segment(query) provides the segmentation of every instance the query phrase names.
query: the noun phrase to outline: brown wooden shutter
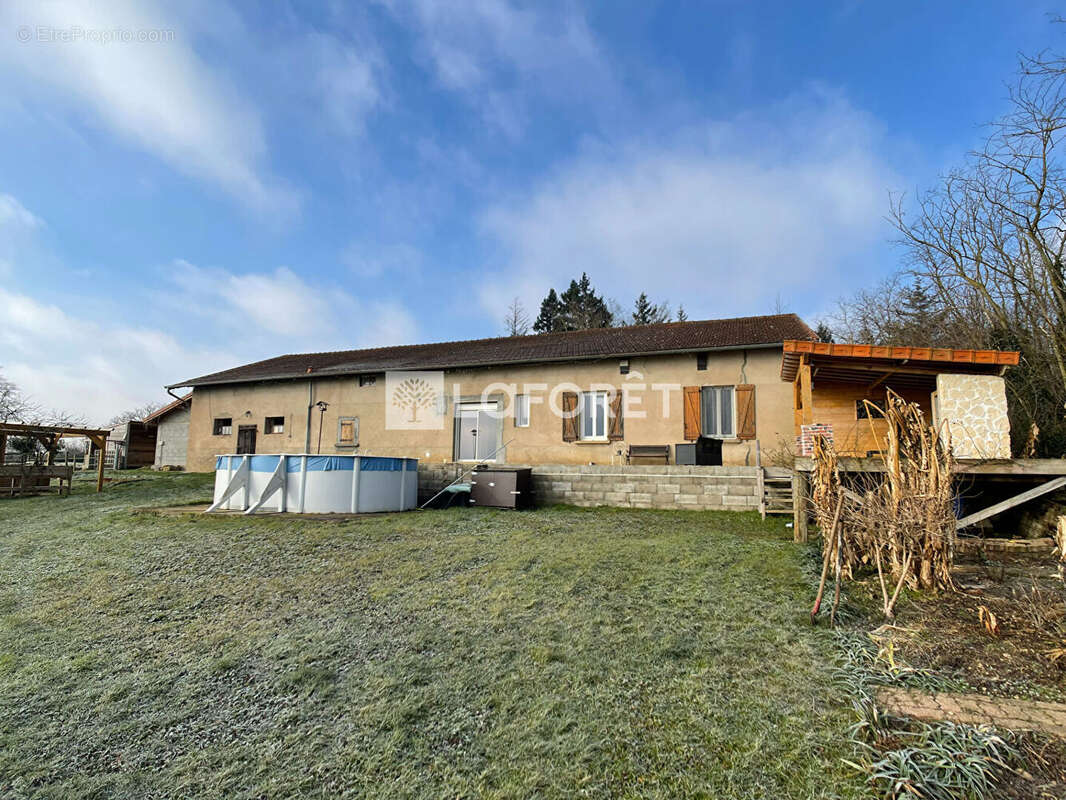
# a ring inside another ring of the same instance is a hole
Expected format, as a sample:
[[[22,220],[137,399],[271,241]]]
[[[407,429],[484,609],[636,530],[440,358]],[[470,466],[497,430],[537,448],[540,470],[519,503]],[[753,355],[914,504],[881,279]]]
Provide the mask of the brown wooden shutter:
[[[622,389],[613,393],[610,404],[610,414],[608,434],[609,441],[618,441],[624,439],[624,427],[622,397]]]
[[[699,438],[701,430],[701,419],[700,386],[686,386],[683,390],[683,396],[684,440],[695,440]]]
[[[562,420],[562,437],[564,441],[571,442],[576,441],[578,437],[577,411],[578,403],[578,398],[576,393],[570,392],[563,392],[561,395],[561,406],[563,415]]]
[[[737,439],[754,439],[756,435],[755,392],[755,385],[745,384],[735,386],[735,393],[737,412]]]

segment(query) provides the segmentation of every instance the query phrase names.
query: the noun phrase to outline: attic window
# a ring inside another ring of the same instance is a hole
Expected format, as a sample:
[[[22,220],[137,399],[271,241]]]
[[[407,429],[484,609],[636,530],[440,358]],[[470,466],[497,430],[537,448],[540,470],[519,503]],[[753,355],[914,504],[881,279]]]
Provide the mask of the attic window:
[[[359,387],[371,386],[375,385],[376,381],[376,375],[359,375]]]
[[[707,369],[707,365],[708,357],[706,353],[699,353],[696,358],[697,370],[703,371]]]

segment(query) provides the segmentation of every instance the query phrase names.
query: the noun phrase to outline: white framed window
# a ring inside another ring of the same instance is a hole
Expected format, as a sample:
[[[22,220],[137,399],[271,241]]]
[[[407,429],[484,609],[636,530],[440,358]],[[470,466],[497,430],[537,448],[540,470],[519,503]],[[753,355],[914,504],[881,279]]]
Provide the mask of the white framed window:
[[[515,427],[529,427],[530,423],[530,400],[529,395],[523,394],[516,394],[514,400],[514,423]]]
[[[579,421],[580,425],[580,440],[600,440],[607,441],[607,392],[603,391],[582,392]]]
[[[285,417],[280,416],[265,417],[264,430],[264,434],[280,434],[284,433],[285,425]]]
[[[701,413],[702,435],[707,437],[718,438],[733,438],[735,434],[735,386],[703,386],[701,390]]]

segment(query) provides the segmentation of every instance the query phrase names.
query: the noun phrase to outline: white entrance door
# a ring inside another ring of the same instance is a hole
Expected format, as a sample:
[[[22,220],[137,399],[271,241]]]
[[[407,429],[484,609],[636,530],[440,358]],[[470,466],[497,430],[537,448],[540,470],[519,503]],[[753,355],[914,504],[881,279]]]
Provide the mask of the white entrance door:
[[[462,403],[457,406],[456,418],[457,434],[457,456],[459,461],[495,461],[495,454],[500,445],[498,434],[499,430],[498,420],[495,414],[497,408],[494,404],[474,403]]]

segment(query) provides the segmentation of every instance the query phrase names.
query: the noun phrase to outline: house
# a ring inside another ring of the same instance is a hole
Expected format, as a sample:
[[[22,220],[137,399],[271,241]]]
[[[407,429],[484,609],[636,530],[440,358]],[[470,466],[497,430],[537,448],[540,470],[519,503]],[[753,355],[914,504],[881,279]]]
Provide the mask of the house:
[[[1010,434],[1004,372],[1019,361],[1019,352],[828,343],[803,340],[783,342],[781,379],[792,385],[794,426],[800,456],[810,455],[812,436],[830,437],[838,455],[862,458],[882,450],[887,424],[883,417],[886,393],[890,390],[920,406],[926,418],[939,426],[943,422],[951,438],[954,456],[961,459],[1010,459]]]
[[[177,468],[184,468],[186,464],[186,457],[192,394],[190,393],[160,408],[145,418],[144,423],[155,425],[156,431],[155,452],[153,466],[157,470],[164,467]]]
[[[670,462],[677,458],[677,444],[699,442],[709,464],[758,466],[762,451],[793,439],[793,389],[780,375],[784,341],[815,339],[812,330],[794,313],[741,318],[684,322],[324,353],[286,355],[187,380],[168,388],[191,387],[186,467],[196,471],[213,470],[217,453],[348,453],[419,457],[424,463],[494,461],[499,463],[609,465],[627,463],[632,446],[649,445],[664,449]]]

